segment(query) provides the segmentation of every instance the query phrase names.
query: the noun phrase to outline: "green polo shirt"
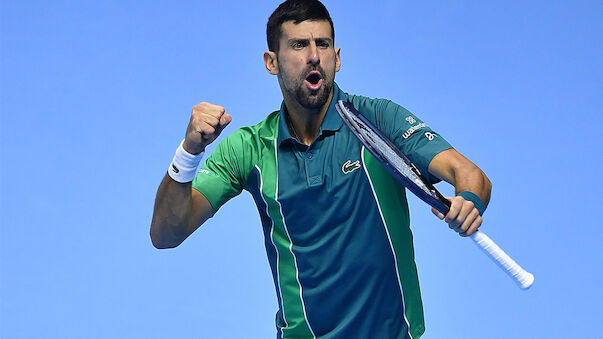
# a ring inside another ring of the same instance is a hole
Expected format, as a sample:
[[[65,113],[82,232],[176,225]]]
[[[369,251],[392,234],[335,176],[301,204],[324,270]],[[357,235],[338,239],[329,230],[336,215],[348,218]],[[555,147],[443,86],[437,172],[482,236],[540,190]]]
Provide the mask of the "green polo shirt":
[[[241,128],[225,138],[205,161],[192,185],[210,201],[215,213],[224,203],[244,190],[250,191],[258,208],[265,238],[265,245],[276,288],[279,308],[276,316],[277,338],[419,338],[424,331],[423,311],[417,274],[405,190],[364,148],[344,124],[335,109],[336,100],[347,100],[370,120],[402,150],[432,183],[438,180],[427,172],[428,164],[436,154],[452,146],[409,111],[391,101],[346,94],[335,84],[333,97],[317,137],[309,147],[292,138],[286,125],[286,108],[283,103],[280,110],[272,113],[262,122],[254,126]]]

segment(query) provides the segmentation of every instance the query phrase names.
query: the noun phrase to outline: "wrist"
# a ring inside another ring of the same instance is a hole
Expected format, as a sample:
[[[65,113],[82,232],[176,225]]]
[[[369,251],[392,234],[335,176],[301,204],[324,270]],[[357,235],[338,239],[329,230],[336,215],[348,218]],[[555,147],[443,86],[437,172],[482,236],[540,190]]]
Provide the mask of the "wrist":
[[[456,195],[464,198],[465,200],[473,202],[474,206],[478,211],[480,215],[481,216],[484,212],[486,208],[485,204],[482,201],[476,194],[470,191],[463,191],[459,193]]]
[[[180,143],[180,144],[175,153],[173,160],[168,169],[169,176],[174,180],[181,183],[191,182],[197,175],[199,165],[203,157],[204,153],[203,151],[197,154],[193,154],[184,149],[184,141]]]
[[[197,155],[203,153],[204,153],[205,147],[205,145],[197,145],[197,147],[194,147],[189,144],[185,139],[181,144],[184,150],[188,153],[192,155]]]

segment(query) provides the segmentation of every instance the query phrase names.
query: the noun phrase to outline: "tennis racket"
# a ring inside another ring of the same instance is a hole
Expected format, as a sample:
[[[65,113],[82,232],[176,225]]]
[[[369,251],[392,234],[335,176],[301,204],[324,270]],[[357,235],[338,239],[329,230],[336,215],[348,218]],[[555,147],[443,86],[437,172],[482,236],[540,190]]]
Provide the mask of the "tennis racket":
[[[347,101],[339,100],[336,105],[337,111],[346,124],[365,147],[392,175],[419,198],[443,214],[447,214],[450,208],[450,202],[423,176],[415,165],[382,133]],[[526,271],[509,256],[486,235],[479,230],[470,236],[477,245],[481,249],[523,289],[529,288],[534,280],[534,276]]]

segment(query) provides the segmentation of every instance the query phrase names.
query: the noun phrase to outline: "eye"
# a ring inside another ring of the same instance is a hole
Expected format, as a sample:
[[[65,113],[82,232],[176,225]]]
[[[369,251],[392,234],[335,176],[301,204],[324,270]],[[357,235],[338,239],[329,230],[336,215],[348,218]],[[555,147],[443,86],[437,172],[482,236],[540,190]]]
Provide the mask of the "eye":
[[[294,41],[290,44],[293,49],[300,49],[304,48],[307,44],[303,41]]]
[[[328,41],[326,40],[317,40],[316,45],[317,43],[317,47],[324,48],[328,48],[330,45]]]

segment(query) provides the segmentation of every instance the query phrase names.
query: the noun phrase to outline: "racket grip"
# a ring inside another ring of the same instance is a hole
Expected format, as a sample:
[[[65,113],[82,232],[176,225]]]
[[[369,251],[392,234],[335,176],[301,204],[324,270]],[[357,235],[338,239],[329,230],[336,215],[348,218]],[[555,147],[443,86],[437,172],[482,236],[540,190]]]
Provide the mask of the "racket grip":
[[[483,232],[477,231],[471,237],[477,245],[511,277],[522,289],[528,289],[534,281],[534,275],[526,271],[509,256],[492,240],[485,234]]]

